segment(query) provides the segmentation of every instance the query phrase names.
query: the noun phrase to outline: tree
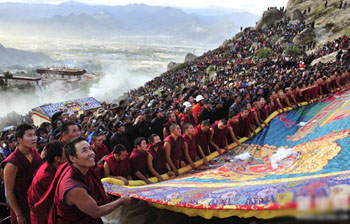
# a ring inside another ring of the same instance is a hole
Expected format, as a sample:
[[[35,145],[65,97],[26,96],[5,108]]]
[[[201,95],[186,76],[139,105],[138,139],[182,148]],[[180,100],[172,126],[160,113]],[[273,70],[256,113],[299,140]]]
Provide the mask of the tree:
[[[258,59],[266,58],[270,57],[273,53],[273,52],[271,48],[260,48],[258,51],[257,55]]]
[[[302,53],[302,51],[298,46],[294,45],[289,45],[284,51],[285,54],[289,56],[296,57],[301,55]]]

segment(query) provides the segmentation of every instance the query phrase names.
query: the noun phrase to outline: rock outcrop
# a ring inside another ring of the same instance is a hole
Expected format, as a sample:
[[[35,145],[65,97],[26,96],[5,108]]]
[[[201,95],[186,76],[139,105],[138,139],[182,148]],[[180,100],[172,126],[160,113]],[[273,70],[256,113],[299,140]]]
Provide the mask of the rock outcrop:
[[[315,66],[313,65],[320,63],[324,63],[335,62],[336,60],[336,56],[338,52],[339,51],[335,52],[334,52],[330,54],[319,58],[312,61],[311,66]]]
[[[293,43],[297,45],[303,45],[308,44],[315,40],[316,36],[316,35],[315,31],[312,28],[308,28],[304,30],[296,36],[295,37],[293,40]]]
[[[188,53],[185,58],[185,61],[183,62],[189,62],[197,58],[198,56],[195,55],[191,53]]]
[[[259,21],[256,26],[256,29],[260,30],[261,29],[265,27],[267,25],[272,24],[284,18],[285,17],[285,13],[276,8],[270,8],[269,10],[265,11],[262,17]]]
[[[306,0],[289,0],[287,4],[286,9],[288,10],[293,7],[299,4],[304,2]]]
[[[178,64],[179,63],[173,62],[169,62],[171,63],[168,63],[167,67],[167,71],[174,69]]]

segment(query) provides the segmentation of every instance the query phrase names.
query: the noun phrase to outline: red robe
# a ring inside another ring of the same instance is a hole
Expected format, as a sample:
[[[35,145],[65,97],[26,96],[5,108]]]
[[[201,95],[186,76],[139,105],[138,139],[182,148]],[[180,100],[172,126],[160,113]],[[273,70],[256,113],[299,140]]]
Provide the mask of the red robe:
[[[27,223],[30,223],[30,211],[28,203],[28,196],[27,192],[32,182],[34,176],[36,172],[39,168],[42,163],[42,159],[36,149],[32,149],[33,158],[30,162],[21,151],[17,149],[8,157],[1,163],[1,167],[4,168],[6,163],[10,163],[16,166],[18,169],[15,180],[14,191],[16,198],[18,204],[23,214],[27,220]],[[10,207],[11,223],[17,223],[17,219],[14,211]]]
[[[169,143],[171,146],[171,154],[170,156],[174,165],[176,168],[180,168],[181,161],[183,160],[182,155],[182,154],[184,147],[184,142],[182,136],[180,136],[175,140],[172,135],[169,135],[164,141]]]
[[[196,160],[197,155],[196,148],[196,140],[194,136],[193,135],[191,139],[188,135],[184,134],[182,135],[184,136],[182,136],[184,140],[184,142],[186,142],[188,146],[188,151],[189,155],[191,158],[192,162],[195,162]]]
[[[239,128],[238,123],[234,123],[229,120],[228,122],[227,120],[227,126],[229,126],[233,129],[234,135],[235,133],[236,138],[238,138],[239,130]],[[230,144],[234,142],[232,141],[234,141],[230,135],[228,135],[228,143]]]
[[[166,159],[165,150],[163,144],[159,144],[161,145],[156,145],[158,146],[158,150],[156,152],[153,145],[150,145],[148,148],[148,154],[149,152],[152,156],[152,161],[153,167],[160,175],[168,172],[168,170],[166,166]],[[160,143],[162,143],[161,141]]]
[[[127,178],[131,175],[131,171],[129,159],[127,156],[124,160],[119,160],[115,159],[112,152],[112,154],[108,156],[105,160],[105,161],[108,165],[110,170],[110,175],[113,176],[121,176],[125,178]]]
[[[104,156],[109,154],[110,153],[109,150],[106,145],[102,144],[102,147],[96,148],[93,144],[92,148],[95,153],[95,159],[96,163],[100,161],[103,157]]]
[[[195,120],[194,116],[193,116],[186,114],[183,116],[182,117],[180,123],[184,122],[183,123],[183,125],[187,123],[189,123],[193,125],[195,128],[196,124],[196,120]]]
[[[130,156],[130,162],[132,174],[133,179],[140,179],[136,176],[136,172],[140,171],[146,178],[148,176],[147,157],[147,152],[142,151],[137,149],[133,149],[133,151]]]
[[[210,131],[204,132],[201,129],[200,123],[195,129],[194,136],[196,139],[197,144],[201,147],[205,155],[209,155],[210,153],[208,146],[210,146]]]
[[[239,116],[239,122],[240,132],[238,134],[239,137],[248,137],[248,138],[250,137],[249,134],[251,127],[251,123],[250,123],[248,118],[243,119],[243,117],[241,116]]]
[[[38,170],[28,191],[28,203],[30,208],[31,224],[34,224],[47,223],[48,219],[48,215],[49,209],[48,207],[46,211],[38,211],[34,209],[34,204],[38,202],[44,194],[49,187],[51,183],[54,178],[56,172],[56,168],[51,164],[50,165],[48,162],[44,162]]]
[[[75,206],[65,205],[64,200],[65,194],[72,189],[78,187],[86,189],[88,193],[96,202],[100,206],[109,202],[108,198],[101,183],[100,179],[93,169],[90,169],[85,176],[75,167],[66,163],[61,165],[57,171],[55,177],[48,190],[39,202],[34,205],[34,209],[43,209],[46,207],[50,207],[48,223],[51,224],[83,224],[87,223],[92,224],[103,224],[101,218],[94,219],[94,218],[82,212]]]
[[[221,131],[218,127],[218,121],[216,121],[211,127],[214,131],[213,139],[212,139],[215,144],[220,148],[222,148],[226,147],[225,142],[227,138],[228,131],[228,127],[227,126],[223,129]],[[212,147],[212,150],[215,151],[215,149],[216,148]]]

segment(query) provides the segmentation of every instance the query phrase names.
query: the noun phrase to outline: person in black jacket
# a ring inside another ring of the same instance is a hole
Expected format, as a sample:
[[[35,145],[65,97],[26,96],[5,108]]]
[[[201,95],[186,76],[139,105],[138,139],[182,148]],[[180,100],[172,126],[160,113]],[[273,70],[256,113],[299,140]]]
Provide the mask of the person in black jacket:
[[[130,144],[129,140],[126,134],[125,133],[125,125],[123,122],[119,121],[115,124],[116,133],[113,134],[111,138],[111,144],[112,148],[118,144],[120,144],[124,146],[127,150],[129,154],[132,152],[132,148]]]
[[[212,124],[213,122],[213,113],[211,107],[212,109],[212,105],[210,99],[206,99],[204,103],[203,108],[198,117],[198,123],[200,123],[205,120],[210,120]]]
[[[150,132],[153,134],[157,134],[161,139],[165,139],[163,137],[163,131],[164,125],[167,121],[164,118],[164,112],[163,108],[158,108],[156,111],[156,116],[151,122],[150,128]]]

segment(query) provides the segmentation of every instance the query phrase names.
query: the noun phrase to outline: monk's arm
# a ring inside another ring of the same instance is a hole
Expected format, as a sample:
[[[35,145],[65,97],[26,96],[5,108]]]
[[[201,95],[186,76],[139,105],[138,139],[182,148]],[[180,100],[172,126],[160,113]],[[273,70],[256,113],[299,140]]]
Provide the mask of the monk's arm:
[[[108,162],[104,163],[104,172],[105,176],[108,176],[106,177],[110,176],[110,169],[108,163],[106,163]]]
[[[144,181],[148,184],[152,184],[152,182],[147,179],[149,178],[145,177],[139,170],[135,172],[135,175],[140,179]]]
[[[102,165],[104,161],[108,156],[109,155],[106,155],[102,157],[97,163],[97,165]]]
[[[149,152],[147,158],[147,163],[149,171],[156,177],[158,178],[159,182],[162,181],[163,181],[163,179],[159,173],[153,168],[153,161],[152,163],[153,158],[151,154]]]
[[[203,159],[203,163],[206,165],[210,165],[209,164],[204,152],[203,151],[200,145],[197,145],[198,150],[200,153]]]
[[[171,145],[167,142],[165,142],[164,145],[166,156],[167,163],[169,164],[171,168],[175,173],[178,177],[179,174],[177,169],[173,163],[170,155],[171,153]]]
[[[105,162],[104,165],[104,171],[105,177],[109,177],[118,179],[124,182],[125,185],[128,185],[129,183],[127,179],[121,176],[114,176],[110,175],[110,170],[109,166],[107,162]]]
[[[211,128],[210,129],[211,134],[210,137],[210,144],[215,148],[217,152],[221,153],[221,149],[214,143],[213,138],[214,134],[214,130]]]
[[[191,165],[192,169],[195,169],[196,168],[195,165],[192,160],[189,154],[188,146],[187,142],[184,142],[185,147],[184,150],[185,157],[188,163]]]
[[[164,126],[163,131],[163,140],[168,136],[168,132],[166,128]]]
[[[18,204],[16,196],[14,192],[16,175],[17,175],[18,167],[11,163],[7,163],[5,166],[4,171],[4,180],[6,192],[10,206],[13,210],[15,213],[17,217],[23,217],[22,211],[21,210]]]
[[[241,144],[236,137],[233,131],[233,128],[229,126],[228,129],[231,136],[234,141],[235,142],[239,145],[241,145]]]
[[[118,200],[99,206],[98,206],[96,202],[88,193],[86,189],[79,187],[77,187],[70,190],[66,193],[65,199],[65,203],[69,205],[75,205],[79,210],[88,215],[96,219],[108,214],[117,208],[123,205],[127,205],[130,204],[131,200],[128,196],[124,196]]]

